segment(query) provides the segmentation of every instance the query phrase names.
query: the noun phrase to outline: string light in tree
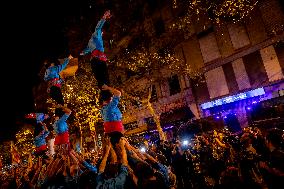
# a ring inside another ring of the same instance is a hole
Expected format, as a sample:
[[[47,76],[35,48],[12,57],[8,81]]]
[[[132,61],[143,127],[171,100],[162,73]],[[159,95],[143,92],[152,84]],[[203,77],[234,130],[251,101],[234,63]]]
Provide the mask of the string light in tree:
[[[34,149],[33,137],[33,133],[32,133],[31,129],[26,129],[28,128],[22,127],[16,134],[16,142],[15,144],[21,155],[21,156],[25,156],[31,153]]]
[[[240,21],[249,16],[252,11],[256,6],[258,4],[258,0],[205,0],[189,0],[183,2],[183,5],[186,5],[190,14],[195,13],[198,18],[201,12],[206,12],[211,20],[212,20],[217,23],[219,23],[222,21],[231,21],[236,22]],[[173,8],[175,5],[175,1],[173,1]]]
[[[65,80],[65,83],[62,88],[62,91],[64,98],[65,103],[71,108],[75,119],[69,120],[71,125],[79,127],[81,132],[85,130],[94,132],[96,123],[102,120],[99,109],[99,96],[97,84],[96,80],[91,71],[90,63],[84,62],[80,67],[75,77],[70,77]],[[72,130],[72,127],[69,128]]]

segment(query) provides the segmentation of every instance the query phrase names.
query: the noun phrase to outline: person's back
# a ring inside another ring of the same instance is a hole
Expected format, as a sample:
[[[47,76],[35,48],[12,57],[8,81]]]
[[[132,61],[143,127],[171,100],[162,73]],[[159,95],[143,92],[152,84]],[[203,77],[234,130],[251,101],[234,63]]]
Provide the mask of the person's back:
[[[63,81],[60,76],[60,72],[64,70],[72,58],[74,58],[70,54],[68,58],[65,58],[64,62],[62,64],[56,63],[53,62],[57,62],[59,61],[50,62],[47,64],[47,68],[44,77],[44,81],[46,81],[47,85],[47,92],[53,100],[54,100],[59,104],[64,105],[64,98],[61,91],[61,88]],[[57,64],[59,65],[54,65]]]
[[[107,122],[117,121],[121,121],[122,117],[122,114],[119,108],[118,109],[118,105],[120,97],[116,96],[114,96],[111,101],[107,104],[106,104],[102,107],[101,111],[103,118],[104,121]]]

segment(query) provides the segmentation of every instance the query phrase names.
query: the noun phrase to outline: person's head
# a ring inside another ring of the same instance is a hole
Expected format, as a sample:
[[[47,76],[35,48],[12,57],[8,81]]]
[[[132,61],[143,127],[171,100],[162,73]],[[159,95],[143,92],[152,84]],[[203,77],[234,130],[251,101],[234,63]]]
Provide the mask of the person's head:
[[[41,123],[37,123],[34,129],[34,138],[41,134],[43,131],[42,124]]]
[[[160,174],[162,173],[156,172],[155,172],[151,178],[147,178],[142,180],[138,180],[138,182],[139,188],[143,189],[145,188],[149,189],[147,188],[159,189],[163,189],[167,188],[167,187],[164,180],[162,175]]]
[[[49,119],[50,118],[49,114],[44,114],[44,119]]]
[[[108,90],[102,90],[100,94],[100,100],[102,103],[106,102],[110,102],[112,100],[113,96],[113,94]]]
[[[140,180],[151,178],[154,174],[154,171],[150,165],[143,162],[141,162],[139,161],[135,166],[135,173],[138,175],[135,175],[139,178],[137,179]]]
[[[44,64],[45,64],[46,69],[47,68],[55,66],[60,64],[59,60],[54,58],[50,59],[47,59]]]
[[[56,108],[55,111],[55,116],[58,117],[62,117],[65,113],[62,108]]]
[[[118,173],[119,169],[119,164],[117,163],[110,163],[106,165],[104,173],[104,177],[107,179],[116,177]]]
[[[253,136],[252,138],[251,134],[247,133],[245,133],[241,135],[240,141],[242,145],[242,146],[247,147],[251,144],[252,144],[253,140],[252,142]]]
[[[181,147],[181,142],[178,140],[176,140],[175,145],[177,147]]]
[[[269,130],[266,136],[267,144],[268,147],[271,148],[273,147],[277,148],[281,146],[283,142],[284,142],[282,137],[282,133],[280,129],[273,129]]]

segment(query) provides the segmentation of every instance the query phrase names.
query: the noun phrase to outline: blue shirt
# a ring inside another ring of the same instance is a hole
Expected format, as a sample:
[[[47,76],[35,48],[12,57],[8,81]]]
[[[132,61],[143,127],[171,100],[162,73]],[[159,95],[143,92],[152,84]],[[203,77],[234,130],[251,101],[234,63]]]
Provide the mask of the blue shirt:
[[[125,186],[126,179],[128,175],[128,170],[126,166],[122,165],[120,169],[119,173],[115,178],[105,179],[103,177],[102,173],[99,173],[96,179],[97,183],[97,185],[96,189],[124,189],[124,184]]]
[[[49,134],[51,132],[47,131],[44,131],[43,133],[39,135],[34,138],[34,143],[36,147],[39,147],[43,145],[46,145],[46,140],[45,139]]]
[[[37,123],[41,122],[45,120],[45,114],[43,113],[35,113],[36,115],[36,119]]]
[[[83,163],[83,167],[84,166],[89,170],[92,172],[97,173],[97,169],[95,165],[94,167],[93,165],[88,163],[85,161],[83,161],[82,165]]]
[[[59,73],[66,68],[66,67],[70,61],[70,59],[69,58],[65,58],[64,62],[62,62],[64,63],[56,66],[54,66],[47,68],[47,69],[44,76],[44,80],[46,81],[57,78],[61,78],[60,77]]]
[[[161,173],[165,182],[166,186],[170,186],[169,177],[168,168],[164,165],[160,163],[157,163],[152,166],[157,169],[159,173],[160,172]]]
[[[30,113],[26,115],[27,118],[31,118],[36,119],[37,124],[38,123],[41,122],[45,120],[45,114],[43,113]]]
[[[89,53],[90,53],[95,50],[100,50],[98,51],[104,52],[104,49],[102,35],[102,28],[105,22],[105,19],[101,19],[98,23],[96,27],[95,31],[92,35],[88,43],[88,47],[83,50],[83,54],[85,55]]]
[[[65,132],[68,131],[68,126],[67,122],[66,122],[69,116],[69,114],[64,114],[61,118],[56,121],[55,120],[54,127],[56,134],[60,134]]]
[[[118,107],[119,102],[120,98],[121,97],[115,96],[114,96],[112,100],[107,104],[102,107],[101,111],[102,117],[104,121],[104,122],[121,121],[122,119],[122,114]]]

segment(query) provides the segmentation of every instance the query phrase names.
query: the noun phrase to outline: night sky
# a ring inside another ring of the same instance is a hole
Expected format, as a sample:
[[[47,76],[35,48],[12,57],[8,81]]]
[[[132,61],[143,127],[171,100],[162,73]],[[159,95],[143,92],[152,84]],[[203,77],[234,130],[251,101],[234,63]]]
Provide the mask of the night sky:
[[[56,2],[52,1],[39,1],[31,3],[27,1],[20,2],[11,2],[11,5],[6,5],[8,13],[1,17],[5,20],[1,24],[2,36],[1,45],[5,50],[0,53],[2,54],[1,61],[1,87],[2,111],[0,131],[0,141],[11,139],[19,128],[16,123],[21,120],[24,114],[33,111],[33,106],[32,87],[39,82],[38,73],[45,57],[57,57],[63,54],[66,50],[67,46],[67,42],[63,34],[64,25],[63,20],[66,15],[71,14],[69,10],[74,10],[77,4],[70,4],[71,1],[60,0]]]

